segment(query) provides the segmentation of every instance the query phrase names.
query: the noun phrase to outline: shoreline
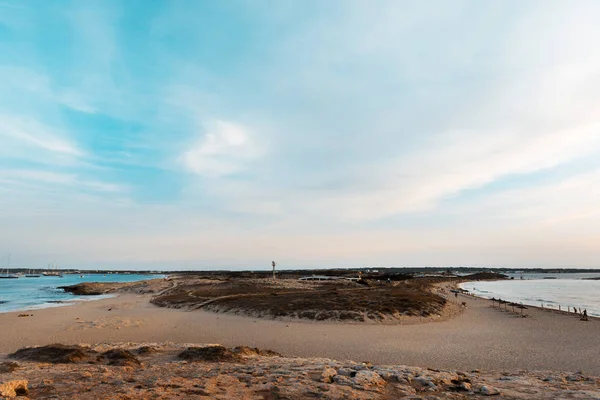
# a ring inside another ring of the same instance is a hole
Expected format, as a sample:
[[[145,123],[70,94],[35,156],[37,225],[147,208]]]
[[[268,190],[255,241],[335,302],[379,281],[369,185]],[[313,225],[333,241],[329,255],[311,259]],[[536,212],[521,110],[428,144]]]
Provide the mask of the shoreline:
[[[529,309],[536,309],[540,311],[544,311],[566,316],[576,317],[581,315],[572,311],[567,311],[562,309],[547,307],[542,307],[538,305],[527,304],[522,302],[518,303],[515,301],[507,299],[501,299],[502,301],[506,301],[510,303],[521,304]],[[479,296],[467,290],[468,293],[462,293],[463,295],[488,301],[492,301],[490,297]],[[464,290],[460,285],[468,283],[476,282],[478,281],[466,281],[462,282],[456,282],[455,287],[459,289]],[[600,316],[590,315],[588,313],[588,319],[600,321]]]
[[[113,292],[94,295],[80,295],[71,293],[64,291],[64,295],[69,295],[74,298],[63,298],[52,300],[45,300],[39,304],[26,306],[16,309],[4,310],[0,309],[0,315],[8,313],[19,313],[28,312],[52,308],[60,308],[73,306],[83,302],[96,301],[117,296],[120,294],[117,292]],[[82,282],[78,281],[71,284],[75,285],[81,283],[95,283],[99,282],[106,283],[111,283],[124,285],[156,280],[163,279],[168,275],[140,275],[141,279],[133,281],[99,281],[95,280]],[[64,282],[53,282],[51,286],[54,289],[58,289],[64,286]],[[0,303],[1,304],[10,304],[11,300]],[[101,275],[99,274],[85,274],[88,276]],[[128,276],[132,274],[122,274]],[[110,274],[114,276],[118,274]]]
[[[434,323],[404,324],[343,324],[332,322],[318,322],[264,320],[243,316],[157,307],[149,303],[150,295],[124,293],[112,298],[83,302],[67,307],[53,307],[30,312],[33,316],[18,318],[18,312],[0,313],[0,324],[3,328],[3,340],[0,344],[0,354],[7,354],[23,347],[45,345],[53,343],[78,344],[141,342],[204,343],[220,343],[229,347],[243,345],[276,351],[287,357],[325,357],[338,360],[368,361],[382,365],[412,365],[426,368],[470,370],[477,369],[488,371],[529,370],[565,372],[582,370],[600,376],[600,349],[595,340],[600,329],[599,320],[577,323],[565,315],[545,312],[531,308],[530,318],[517,318],[509,313],[491,307],[486,299],[463,295],[458,298],[459,304],[465,300],[467,308],[456,317]]]
[[[69,300],[61,300],[50,302],[45,302],[41,304],[34,306],[27,307],[14,310],[8,310],[4,311],[0,310],[0,315],[10,313],[19,313],[42,310],[53,308],[59,308],[66,307],[75,306],[79,304],[93,301],[97,301],[106,299],[118,297],[120,295],[117,293],[111,293],[109,294],[97,295],[82,297],[81,296],[75,299]]]

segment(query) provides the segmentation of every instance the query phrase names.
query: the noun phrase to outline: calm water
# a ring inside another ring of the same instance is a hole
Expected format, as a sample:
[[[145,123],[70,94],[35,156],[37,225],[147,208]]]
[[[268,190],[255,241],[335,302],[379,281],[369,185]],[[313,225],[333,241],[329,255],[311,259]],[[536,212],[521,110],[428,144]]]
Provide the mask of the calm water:
[[[600,280],[587,280],[583,278],[600,277],[600,274],[523,274],[523,280],[520,279],[521,274],[515,274],[515,280],[483,282],[470,282],[462,284],[461,287],[480,297],[489,298],[493,297],[528,305],[539,306],[543,303],[545,307],[556,308],[560,305],[562,310],[567,310],[567,307],[574,307],[587,309],[588,314],[600,317]],[[545,277],[554,277],[557,279],[542,279]]]
[[[91,300],[103,298],[111,296],[77,296],[68,293],[56,288],[59,286],[65,286],[85,282],[128,282],[158,278],[162,276],[154,275],[122,274],[87,274],[83,273],[83,278],[78,274],[66,274],[63,278],[55,277],[49,277],[29,278],[23,277],[16,279],[0,279],[0,312],[7,312],[21,310],[26,310],[68,305],[74,301],[81,300]]]

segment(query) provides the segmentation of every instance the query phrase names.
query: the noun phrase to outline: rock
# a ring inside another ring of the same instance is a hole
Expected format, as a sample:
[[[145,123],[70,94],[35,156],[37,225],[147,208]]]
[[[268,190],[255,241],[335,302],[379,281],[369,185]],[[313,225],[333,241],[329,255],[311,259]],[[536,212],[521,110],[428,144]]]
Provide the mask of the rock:
[[[27,396],[29,392],[28,389],[28,380],[12,380],[14,381],[9,381],[0,385],[0,396],[7,398],[11,398],[19,396]]]
[[[4,362],[0,363],[0,373],[10,373],[16,370],[19,366],[17,363],[13,362]]]
[[[110,285],[110,286],[105,283],[89,282],[74,285],[66,286],[59,286],[58,289],[61,289],[68,293],[71,293],[75,295],[102,295],[107,293],[114,285]]]
[[[509,381],[514,380],[519,378],[512,376],[503,376],[498,379],[501,381]]]
[[[497,388],[490,386],[483,385],[479,390],[480,393],[486,396],[498,395],[501,393],[500,392]]]
[[[113,349],[103,353],[97,358],[100,360],[104,359],[108,359],[108,365],[117,366],[134,366],[136,367],[141,365],[140,361],[130,352],[126,350],[120,349]]]
[[[216,346],[198,347],[189,347],[178,355],[179,358],[189,361],[198,361],[221,362],[225,361],[230,362],[241,360],[241,356],[229,350],[223,346],[217,345]]]
[[[257,348],[253,348],[246,346],[238,346],[234,348],[233,347],[232,352],[244,356],[258,356],[277,357],[281,357],[281,354],[278,353],[271,350],[262,350]]]
[[[336,369],[329,367],[325,367],[321,375],[321,381],[327,383],[331,383],[333,379],[333,377],[338,374],[337,373]]]
[[[386,383],[384,379],[380,375],[375,372],[366,370],[362,370],[357,372],[353,379],[354,383],[359,385],[378,386],[384,386]]]
[[[140,346],[136,351],[137,354],[139,355],[143,355],[152,354],[157,352],[159,351],[155,348],[151,346]]]
[[[333,382],[339,385],[351,386],[354,384],[353,383],[352,379],[347,376],[340,375],[336,375],[332,378],[333,380]]]
[[[20,349],[8,356],[10,358],[20,360],[40,362],[51,363],[77,363],[89,359],[89,350],[86,349],[80,346],[73,346],[58,344],[53,344],[47,346],[24,348]]]
[[[385,381],[390,382],[397,382],[401,379],[396,372],[388,370],[383,369],[379,370],[379,369],[374,372],[377,372]]]
[[[414,380],[424,386],[432,388],[436,388],[436,385],[432,382],[431,378],[430,378],[423,376],[419,376],[414,379]]]
[[[576,374],[574,375],[570,375],[565,378],[567,381],[572,382],[583,381],[586,379],[580,374]]]
[[[354,370],[350,368],[341,368],[337,370],[337,375],[345,376],[349,377],[353,377],[355,376],[357,372]]]

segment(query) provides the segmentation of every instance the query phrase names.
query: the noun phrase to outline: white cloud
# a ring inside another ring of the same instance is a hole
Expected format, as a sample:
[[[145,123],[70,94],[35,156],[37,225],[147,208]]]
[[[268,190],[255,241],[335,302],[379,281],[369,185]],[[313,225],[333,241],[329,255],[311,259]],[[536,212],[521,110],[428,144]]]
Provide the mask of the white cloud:
[[[78,148],[75,144],[63,137],[55,133],[52,129],[45,126],[34,119],[30,118],[24,118],[0,114],[0,139],[7,148],[11,143],[19,145],[23,145],[40,149],[50,152],[69,156],[80,157],[84,155],[83,151]],[[17,156],[20,154],[12,154]]]
[[[597,168],[560,179],[557,179],[523,188],[506,190],[502,192],[489,195],[481,199],[477,203],[469,202],[457,206],[463,214],[472,213],[483,215],[489,215],[507,222],[517,222],[525,226],[544,229],[557,225],[574,227],[574,230],[563,230],[562,233],[571,236],[578,233],[583,233],[584,228],[591,227],[600,234],[600,207],[600,169]]]
[[[201,138],[182,154],[182,160],[184,167],[189,171],[196,174],[212,177],[216,177],[228,175],[241,171],[253,160],[261,155],[261,151],[258,147],[252,134],[246,127],[229,121],[216,120],[207,125],[206,129]]]
[[[374,170],[370,171],[372,182],[356,191],[347,191],[331,199],[330,208],[349,218],[368,219],[409,212],[426,211],[436,207],[441,200],[467,189],[477,188],[509,176],[532,173],[564,164],[582,157],[600,152],[600,122],[567,130],[539,134],[502,132],[482,134],[474,133],[445,133],[432,138],[426,147],[412,155],[390,163],[376,166]]]
[[[95,191],[93,192],[118,193],[128,191],[124,186],[108,182],[80,177],[74,173],[65,173],[37,170],[13,169],[0,170],[0,178],[3,182],[21,185],[32,184],[39,185],[57,185],[70,186],[74,188]]]

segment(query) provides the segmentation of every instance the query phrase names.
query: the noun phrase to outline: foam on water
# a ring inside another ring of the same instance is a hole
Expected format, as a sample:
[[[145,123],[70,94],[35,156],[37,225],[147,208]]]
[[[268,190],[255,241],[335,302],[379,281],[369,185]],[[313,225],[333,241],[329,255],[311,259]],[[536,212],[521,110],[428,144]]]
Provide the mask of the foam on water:
[[[6,312],[66,306],[78,301],[95,300],[110,297],[113,295],[87,296],[76,296],[56,287],[61,286],[66,286],[84,282],[130,282],[158,278],[162,277],[158,275],[124,274],[66,274],[63,278],[50,276],[44,276],[36,278],[0,279],[0,313]]]
[[[464,289],[479,297],[501,299],[533,306],[541,306],[558,309],[559,304],[562,310],[577,308],[586,309],[589,315],[600,317],[600,280],[587,280],[583,278],[600,277],[600,274],[560,274],[552,275],[555,279],[544,279],[550,275],[542,274],[524,274],[522,281],[519,273],[514,280],[469,282],[459,285]]]

